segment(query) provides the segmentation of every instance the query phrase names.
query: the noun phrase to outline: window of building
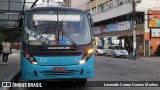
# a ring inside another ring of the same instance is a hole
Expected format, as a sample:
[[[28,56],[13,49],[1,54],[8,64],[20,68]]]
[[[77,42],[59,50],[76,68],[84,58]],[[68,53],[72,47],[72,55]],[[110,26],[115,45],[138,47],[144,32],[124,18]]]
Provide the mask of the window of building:
[[[111,0],[107,2],[106,3],[106,10],[109,10],[113,8],[113,1]]]
[[[96,13],[96,7],[92,8],[92,15],[95,15]]]
[[[119,6],[123,5],[130,2],[128,1],[130,0],[117,0],[117,6]]]
[[[128,0],[124,0],[124,4],[130,3],[132,1]]]
[[[103,9],[102,11],[106,11],[106,3],[104,3],[103,5],[102,3]]]
[[[119,6],[123,5],[123,2],[119,2]]]
[[[123,5],[123,0],[117,0],[117,5],[119,6]]]
[[[103,5],[99,5],[98,7],[98,11],[100,14],[103,10]]]
[[[138,15],[137,14],[136,23],[139,24],[144,24],[144,15],[142,14]]]

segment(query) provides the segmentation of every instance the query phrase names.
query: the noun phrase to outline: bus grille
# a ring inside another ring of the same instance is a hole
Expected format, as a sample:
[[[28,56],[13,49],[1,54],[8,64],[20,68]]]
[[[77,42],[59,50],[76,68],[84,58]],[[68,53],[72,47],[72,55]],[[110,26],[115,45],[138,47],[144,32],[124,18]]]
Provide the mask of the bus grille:
[[[46,71],[40,72],[41,75],[45,77],[59,76],[71,76],[79,73],[79,71],[77,70],[68,70],[64,72],[60,72]]]
[[[39,52],[40,55],[46,55],[59,56],[72,56],[81,55],[83,53],[81,52]]]

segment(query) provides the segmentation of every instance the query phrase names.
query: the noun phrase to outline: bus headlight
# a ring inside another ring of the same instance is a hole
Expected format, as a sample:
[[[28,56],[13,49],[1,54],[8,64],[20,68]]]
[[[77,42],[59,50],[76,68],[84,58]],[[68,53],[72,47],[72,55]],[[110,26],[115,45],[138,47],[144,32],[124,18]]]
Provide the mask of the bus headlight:
[[[31,57],[28,59],[32,62],[35,60],[33,59],[35,58]]]
[[[35,64],[37,65],[38,63],[33,56],[32,56],[25,51],[23,51],[23,54],[24,56],[30,63]]]
[[[87,50],[87,55],[86,55],[88,59],[93,53],[93,49],[91,48]]]
[[[28,53],[26,54],[25,55],[26,58],[30,58],[30,56]]]
[[[91,56],[93,52],[93,49],[92,48],[87,51],[87,52],[82,58],[79,62],[81,64],[82,64],[86,63]]]
[[[88,57],[87,56],[83,56],[81,60],[78,62],[81,64],[83,64],[87,61]]]
[[[88,48],[87,54],[92,54],[93,53],[93,49],[91,47],[89,50]]]
[[[38,62],[32,62],[32,64],[34,64],[38,65]]]
[[[83,64],[87,61],[83,60],[80,60],[79,63],[81,64]]]

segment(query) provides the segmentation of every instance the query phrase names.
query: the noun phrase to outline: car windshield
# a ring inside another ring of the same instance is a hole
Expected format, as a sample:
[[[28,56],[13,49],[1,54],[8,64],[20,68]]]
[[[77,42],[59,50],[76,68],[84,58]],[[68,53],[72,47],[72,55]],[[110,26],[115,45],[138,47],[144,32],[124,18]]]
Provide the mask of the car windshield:
[[[48,45],[72,45],[74,41],[76,45],[83,45],[87,44],[91,42],[91,33],[90,28],[88,22],[87,14],[84,12],[66,11],[31,11],[26,13],[24,31],[24,42],[30,45],[43,45],[41,44]]]
[[[104,49],[104,48],[100,46],[98,47],[96,48],[98,49]]]
[[[125,49],[121,46],[115,46],[115,49],[122,50],[123,50]]]

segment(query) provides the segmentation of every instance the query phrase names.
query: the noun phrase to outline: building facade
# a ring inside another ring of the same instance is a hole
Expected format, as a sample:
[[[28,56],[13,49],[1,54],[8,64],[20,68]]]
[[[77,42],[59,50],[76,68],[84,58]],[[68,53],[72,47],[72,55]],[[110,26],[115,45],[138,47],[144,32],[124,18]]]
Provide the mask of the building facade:
[[[88,1],[86,4],[86,9],[92,16],[94,23],[95,27],[93,30],[94,33],[97,38],[97,44],[102,46],[105,47],[112,44],[120,45],[124,46],[128,51],[129,49],[129,48],[133,43],[133,28],[132,19],[133,15],[132,13],[133,9],[132,0],[88,0]],[[153,55],[156,51],[157,48],[159,44],[158,43],[160,39],[160,38],[154,37],[156,38],[151,38],[150,29],[152,29],[148,27],[148,14],[148,10],[155,9],[155,5],[154,4],[157,4],[156,8],[157,7],[159,7],[157,3],[160,3],[160,1],[155,0],[155,2],[152,1],[154,0],[142,0],[142,2],[141,3],[136,5],[136,42],[137,42],[136,46],[137,50],[137,54],[143,56],[141,55],[148,56]],[[150,3],[152,3],[152,5],[146,5]],[[153,6],[154,5],[154,7],[150,7]]]
[[[65,4],[66,2],[66,7],[69,7],[81,9],[86,9],[86,0],[64,0]]]

